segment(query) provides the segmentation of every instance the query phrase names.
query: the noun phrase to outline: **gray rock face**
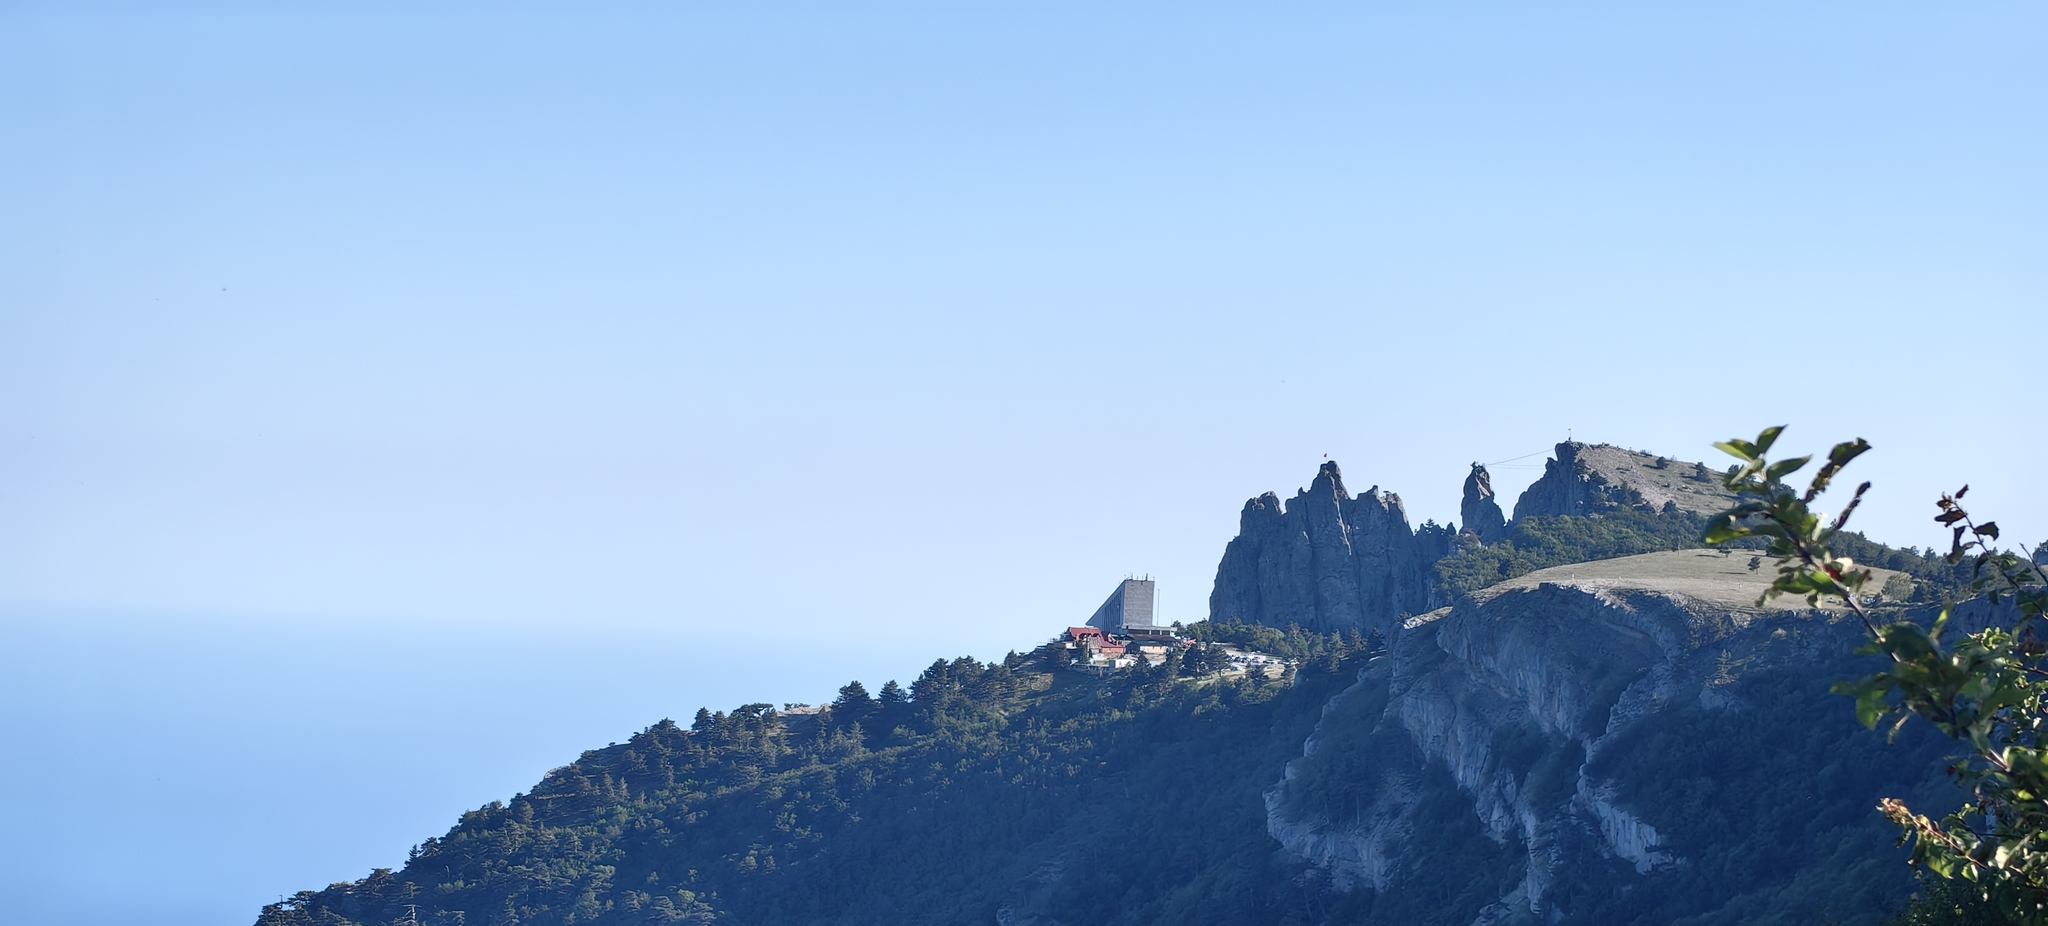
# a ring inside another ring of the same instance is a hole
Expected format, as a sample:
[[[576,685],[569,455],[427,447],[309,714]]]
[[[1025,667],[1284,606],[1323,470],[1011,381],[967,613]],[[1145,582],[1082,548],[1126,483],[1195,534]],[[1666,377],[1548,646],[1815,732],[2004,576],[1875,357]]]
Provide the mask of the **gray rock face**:
[[[1482,544],[1492,544],[1503,538],[1506,532],[1506,523],[1502,510],[1496,501],[1490,482],[1490,475],[1483,465],[1475,463],[1464,485],[1460,514],[1465,531],[1475,534]]]
[[[1514,508],[1514,518],[1562,516],[1583,516],[1596,513],[1600,501],[1591,482],[1591,474],[1579,459],[1579,452],[1585,446],[1577,442],[1563,442],[1556,445],[1552,459],[1546,461],[1544,474],[1519,497]]]
[[[1848,654],[1862,639],[1852,623],[1800,612],[1732,612],[1678,593],[1544,584],[1407,620],[1387,655],[1361,670],[1358,683],[1328,703],[1314,735],[1266,798],[1269,831],[1289,853],[1328,871],[1339,888],[1384,891],[1397,888],[1405,866],[1437,864],[1444,860],[1418,858],[1419,809],[1454,789],[1493,843],[1521,855],[1520,876],[1475,923],[1555,923],[1563,913],[1552,907],[1554,888],[1586,859],[1605,859],[1639,876],[1686,866],[1689,859],[1622,797],[1627,769],[1602,761],[1604,749],[1680,710],[1743,711],[1735,667],[1814,666],[1824,653]],[[1843,807],[1815,807],[1814,813],[1858,814],[1857,795],[1839,794]],[[1348,781],[1341,801],[1328,799],[1337,780]]]
[[[1339,725],[1380,727],[1396,740],[1375,742],[1374,752],[1403,768],[1375,790],[1375,802],[1348,822],[1288,813],[1287,793],[1303,762],[1267,796],[1270,831],[1285,847],[1351,885],[1385,891],[1410,835],[1406,819],[1417,799],[1414,770],[1435,766],[1447,770],[1493,841],[1519,844],[1528,855],[1523,878],[1511,893],[1520,913],[1540,918],[1558,866],[1560,841],[1581,834],[1592,837],[1601,852],[1646,872],[1683,862],[1659,841],[1657,831],[1612,802],[1613,785],[1587,773],[1609,733],[1677,698],[1698,697],[1714,665],[1698,656],[1703,641],[1728,638],[1735,629],[1723,615],[1695,616],[1674,600],[1650,594],[1621,598],[1546,585],[1415,624],[1402,633],[1381,667],[1392,699],[1378,702],[1365,694],[1377,681],[1362,673],[1358,690],[1338,696],[1304,752],[1307,763]],[[1536,787],[1527,772],[1495,755],[1510,733],[1527,730],[1570,758],[1569,772],[1547,786]],[[1769,640],[1766,632],[1749,634],[1748,646]]]
[[[1400,498],[1375,487],[1354,498],[1345,490],[1337,463],[1325,463],[1311,486],[1283,504],[1273,492],[1248,500],[1241,514],[1239,535],[1226,546],[1210,601],[1210,619],[1242,621],[1283,628],[1294,624],[1316,632],[1389,630],[1404,616],[1428,611],[1434,604],[1435,582],[1429,566],[1450,549],[1455,532],[1430,524],[1420,533],[1410,528]]]

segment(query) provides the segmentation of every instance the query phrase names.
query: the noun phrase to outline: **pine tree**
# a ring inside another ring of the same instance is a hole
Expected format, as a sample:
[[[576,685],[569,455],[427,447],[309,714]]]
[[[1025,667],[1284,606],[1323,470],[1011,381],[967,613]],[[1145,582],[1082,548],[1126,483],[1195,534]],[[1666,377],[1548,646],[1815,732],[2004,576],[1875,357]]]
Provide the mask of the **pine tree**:
[[[871,718],[882,706],[869,695],[861,682],[854,680],[839,689],[837,696],[831,705],[831,721],[836,726],[857,726]]]

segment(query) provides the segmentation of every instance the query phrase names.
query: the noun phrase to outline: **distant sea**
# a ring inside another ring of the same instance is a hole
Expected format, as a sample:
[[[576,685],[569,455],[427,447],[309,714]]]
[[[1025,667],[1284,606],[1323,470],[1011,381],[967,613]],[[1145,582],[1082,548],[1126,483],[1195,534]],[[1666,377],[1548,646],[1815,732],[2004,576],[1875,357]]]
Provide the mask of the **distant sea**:
[[[462,811],[526,790],[546,771],[670,716],[685,725],[700,705],[722,710],[748,701],[829,700],[838,685],[858,676],[873,690],[890,676],[907,682],[942,652],[893,640],[787,640],[737,626],[711,636],[675,628],[563,624],[549,628],[311,619],[85,613],[17,608],[0,611],[0,922],[193,926],[253,923],[264,902],[402,864],[410,846],[451,826]]]

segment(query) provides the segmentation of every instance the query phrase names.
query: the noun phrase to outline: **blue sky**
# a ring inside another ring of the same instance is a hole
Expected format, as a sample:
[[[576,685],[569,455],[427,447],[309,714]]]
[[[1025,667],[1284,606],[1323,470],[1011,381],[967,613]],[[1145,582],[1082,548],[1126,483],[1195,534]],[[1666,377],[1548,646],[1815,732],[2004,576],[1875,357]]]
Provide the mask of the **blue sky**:
[[[1126,572],[1158,575],[1165,618],[1196,619],[1244,498],[1303,486],[1327,453],[1354,487],[1398,491],[1415,521],[1454,519],[1466,464],[1518,457],[1572,436],[1710,460],[1709,441],[1788,421],[1799,446],[1867,435],[1876,494],[1859,519],[1881,540],[1936,544],[1930,499],[1962,482],[2020,540],[2048,537],[2039,428],[2024,427],[2043,322],[2048,13],[2028,4],[1467,5],[1292,5],[783,6],[767,11],[613,3],[571,13],[535,5],[0,5],[0,609],[17,632],[10,729],[85,756],[137,697],[89,671],[105,647],[171,730],[155,761],[189,772],[223,755],[283,764],[266,738],[298,716],[348,754],[435,754],[433,789],[376,770],[264,765],[310,809],[349,789],[363,806],[263,845],[264,874],[234,860],[281,825],[276,809],[174,808],[137,852],[207,860],[221,890],[194,894],[191,923],[238,917],[278,892],[354,876],[574,753],[701,704],[822,699],[848,677],[907,676],[935,656],[1020,649],[1091,610]],[[383,657],[335,642],[367,636],[403,650],[408,698],[388,703],[340,682]],[[682,674],[626,685],[597,641],[675,654]],[[521,726],[533,676],[557,677],[562,709]],[[75,889],[45,871],[13,894],[29,913]],[[356,732],[321,719],[353,703],[393,711]],[[250,697],[290,706],[260,722],[206,707]],[[200,852],[177,835],[210,826],[240,835]],[[518,672],[455,671],[477,646]],[[473,749],[445,747],[450,715],[477,731]],[[771,652],[773,671],[704,655]],[[1536,471],[1497,469],[1510,498]],[[289,651],[304,672],[257,670]],[[431,718],[390,704],[443,703]]]

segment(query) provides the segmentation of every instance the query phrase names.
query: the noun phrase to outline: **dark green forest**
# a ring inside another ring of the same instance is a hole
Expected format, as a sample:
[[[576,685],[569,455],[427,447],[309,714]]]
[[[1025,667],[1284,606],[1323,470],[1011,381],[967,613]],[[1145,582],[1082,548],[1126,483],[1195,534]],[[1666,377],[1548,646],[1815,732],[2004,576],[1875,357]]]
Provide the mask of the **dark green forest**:
[[[1403,745],[1370,715],[1388,696],[1372,640],[1281,632],[1303,657],[1296,671],[1266,680],[1188,672],[1179,661],[1102,678],[1048,668],[1043,651],[985,664],[966,658],[936,662],[907,688],[889,682],[876,698],[855,682],[822,714],[788,714],[761,704],[698,714],[687,727],[667,720],[549,773],[531,792],[466,813],[449,833],[420,844],[402,868],[294,896],[261,912],[260,926],[374,926],[405,921],[482,926],[565,926],[584,923],[911,924],[1030,922],[1145,924],[1467,923],[1520,876],[1517,850],[1487,842],[1457,788],[1442,771],[1422,770],[1426,821],[1395,891],[1333,891],[1322,873],[1286,859],[1266,832],[1264,796],[1301,749],[1333,694],[1358,684],[1345,709],[1362,720],[1327,731],[1319,760],[1306,765],[1312,799],[1342,807]],[[1586,849],[1558,894],[1580,923],[1874,923],[1898,911],[1913,885],[1889,827],[1868,809],[1881,794],[1928,788],[1947,743],[1921,735],[1889,745],[1827,699],[1826,684],[1859,668],[1845,653],[1808,672],[1761,672],[1739,683],[1748,711],[1687,710],[1624,749],[1630,780],[1651,783],[1627,798],[1655,824],[1670,829],[1691,865],[1643,879]],[[1503,752],[1528,766],[1527,784],[1569,799],[1568,769],[1580,761],[1532,731],[1529,742]],[[1197,628],[1213,638],[1243,634],[1230,628]]]
[[[262,912],[263,926],[382,924],[402,920],[410,903],[423,923],[459,924],[671,923],[992,923],[999,907],[1030,908],[1072,923],[1310,922],[1320,894],[1298,869],[1279,864],[1265,832],[1261,796],[1316,722],[1318,704],[1349,682],[1366,653],[1324,640],[1313,664],[1290,679],[1252,680],[1183,676],[1177,664],[1100,679],[1072,672],[1045,673],[1038,653],[982,664],[968,658],[936,662],[905,691],[891,682],[877,699],[852,684],[826,714],[793,716],[756,703],[728,712],[700,712],[687,729],[669,720],[548,774],[531,792],[467,813],[451,831],[418,847],[404,868],[291,898]]]

